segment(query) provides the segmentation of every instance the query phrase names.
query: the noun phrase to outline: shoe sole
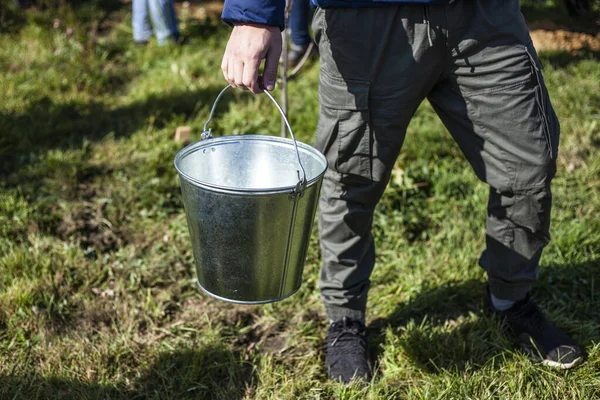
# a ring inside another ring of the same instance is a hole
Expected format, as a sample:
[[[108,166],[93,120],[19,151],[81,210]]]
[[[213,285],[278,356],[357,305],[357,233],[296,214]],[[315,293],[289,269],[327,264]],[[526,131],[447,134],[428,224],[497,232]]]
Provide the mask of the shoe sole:
[[[539,354],[537,354],[535,349],[528,345],[521,343],[521,347],[527,357],[533,361],[554,369],[565,370],[571,369],[581,364],[584,359],[582,355],[569,363],[554,361],[546,359],[542,359]]]
[[[564,363],[548,360],[543,360],[542,363],[544,365],[555,369],[566,370],[573,368],[577,366],[583,362],[583,357],[579,357],[570,363]]]

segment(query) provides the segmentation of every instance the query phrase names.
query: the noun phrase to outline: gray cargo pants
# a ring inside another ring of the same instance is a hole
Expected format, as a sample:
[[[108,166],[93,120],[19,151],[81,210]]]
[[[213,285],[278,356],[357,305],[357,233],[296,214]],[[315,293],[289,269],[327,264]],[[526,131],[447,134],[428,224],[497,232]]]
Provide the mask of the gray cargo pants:
[[[320,203],[319,230],[323,261],[320,280],[321,295],[329,318],[336,320],[344,316],[364,318],[371,273],[375,262],[374,241],[371,232],[373,212],[389,180],[392,168],[401,148],[408,123],[420,103],[427,98],[464,153],[479,178],[490,185],[485,249],[480,262],[487,272],[492,293],[499,298],[517,300],[526,296],[537,277],[540,254],[549,240],[551,196],[550,183],[554,175],[559,139],[559,125],[543,82],[539,63],[517,0],[457,0],[448,5],[425,5],[411,4],[377,8],[318,9],[312,24],[322,57],[319,92],[320,106],[316,145],[327,157],[330,166],[325,176]]]

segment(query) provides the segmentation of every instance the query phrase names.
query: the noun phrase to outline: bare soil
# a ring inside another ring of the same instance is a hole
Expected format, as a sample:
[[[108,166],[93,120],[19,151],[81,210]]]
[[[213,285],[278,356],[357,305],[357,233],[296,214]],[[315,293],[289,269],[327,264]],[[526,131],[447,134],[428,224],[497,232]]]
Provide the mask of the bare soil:
[[[565,51],[571,53],[576,53],[583,50],[600,51],[600,31],[594,35],[587,33],[574,31],[568,27],[557,24],[549,20],[542,20],[529,23],[529,27],[531,35],[535,48],[539,51]]]

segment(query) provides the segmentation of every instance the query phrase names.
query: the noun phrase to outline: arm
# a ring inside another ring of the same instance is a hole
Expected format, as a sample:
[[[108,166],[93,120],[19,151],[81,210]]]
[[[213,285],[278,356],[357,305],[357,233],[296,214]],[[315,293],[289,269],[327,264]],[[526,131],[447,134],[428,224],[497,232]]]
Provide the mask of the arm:
[[[282,44],[281,32],[283,28],[285,0],[226,0],[222,18],[226,22],[234,26],[226,48],[221,66],[225,79],[234,87],[248,88],[255,93],[260,93],[258,72],[263,58],[265,61],[263,82],[267,90],[273,90],[276,81],[278,65]]]

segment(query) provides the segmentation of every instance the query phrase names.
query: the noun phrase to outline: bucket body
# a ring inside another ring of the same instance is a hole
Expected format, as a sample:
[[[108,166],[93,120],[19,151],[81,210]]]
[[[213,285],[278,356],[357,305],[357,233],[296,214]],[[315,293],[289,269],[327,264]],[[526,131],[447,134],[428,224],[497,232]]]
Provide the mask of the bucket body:
[[[299,289],[323,176],[327,167],[326,159],[319,151],[303,143],[295,143],[289,139],[258,135],[243,135],[214,138],[195,143],[181,150],[174,160],[179,174],[199,286],[211,296],[235,303],[252,304],[274,302],[289,296]],[[305,175],[305,184],[299,191],[298,182],[299,177],[298,158],[302,165]]]

